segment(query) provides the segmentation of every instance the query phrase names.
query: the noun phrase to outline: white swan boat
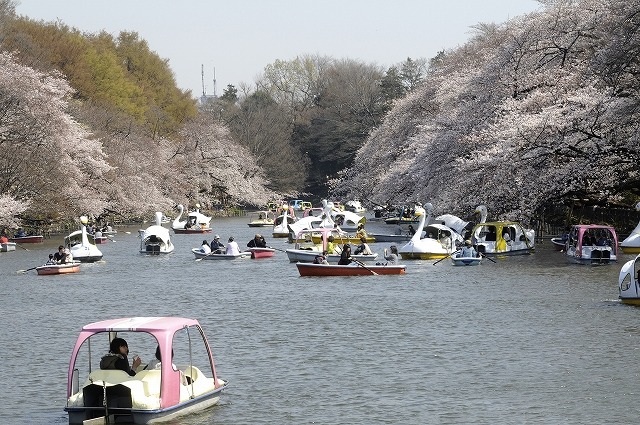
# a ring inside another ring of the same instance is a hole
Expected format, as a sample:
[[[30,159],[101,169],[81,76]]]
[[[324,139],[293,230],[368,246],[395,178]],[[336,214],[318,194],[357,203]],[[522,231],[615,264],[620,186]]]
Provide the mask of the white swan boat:
[[[211,233],[212,231],[210,224],[211,218],[199,212],[199,204],[196,205],[197,209],[194,211],[187,213],[187,220],[180,220],[184,211],[184,206],[180,204],[177,206],[179,213],[172,223],[172,229],[177,234],[206,233]]]
[[[635,305],[640,305],[640,254],[633,260],[627,261],[622,267],[620,272],[618,281],[619,289],[619,298],[623,303]]]
[[[525,229],[519,222],[511,221],[500,221],[486,222],[487,214],[487,209],[483,204],[477,207],[475,212],[480,214],[480,221],[472,228],[472,240],[479,253],[486,255],[516,255],[529,254],[534,251],[535,237],[535,231],[532,229]]]
[[[90,242],[88,236],[86,226],[88,219],[85,215],[80,217],[81,225],[81,229],[73,232],[66,236],[64,242],[65,245],[70,252],[74,260],[82,262],[95,262],[100,260],[104,257],[102,253],[95,244]]]
[[[274,222],[272,233],[272,237],[277,238],[285,238],[289,237],[289,226],[297,221],[293,208],[285,204],[280,208],[278,210],[276,214],[277,216]]]
[[[432,204],[428,203],[424,207],[417,205],[414,214],[419,220],[417,230],[408,243],[398,250],[402,259],[421,259],[425,260],[445,258],[455,251],[457,244],[462,243],[462,236],[449,227],[438,223],[432,223],[425,227],[425,223],[429,221],[433,208]],[[425,237],[421,237],[424,232]]]
[[[69,414],[69,424],[108,423],[146,424],[164,421],[175,421],[177,417],[201,411],[217,404],[224,389],[228,383],[218,377],[211,349],[201,325],[194,319],[175,317],[132,317],[107,320],[85,325],[80,332],[72,352],[67,373],[66,405],[64,410]],[[108,351],[110,342],[115,336],[135,343],[136,350],[147,353],[150,361],[156,349],[162,361],[151,369],[144,370],[142,364],[133,375],[118,369],[100,369],[96,368],[102,355]]]
[[[155,212],[155,224],[144,230],[139,230],[140,244],[139,252],[142,254],[151,255],[167,254],[174,251],[174,246],[171,241],[169,229],[162,227],[162,212]]]
[[[620,243],[620,247],[625,254],[640,254],[640,221],[635,229],[631,232],[629,236]],[[636,205],[636,210],[640,212],[640,201]]]

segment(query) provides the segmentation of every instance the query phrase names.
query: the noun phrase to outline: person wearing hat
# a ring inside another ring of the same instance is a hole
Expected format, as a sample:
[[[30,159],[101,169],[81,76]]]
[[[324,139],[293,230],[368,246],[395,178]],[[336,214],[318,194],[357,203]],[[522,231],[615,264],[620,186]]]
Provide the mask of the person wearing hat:
[[[398,252],[396,245],[391,245],[389,249],[390,253],[388,251],[385,247],[384,252],[384,257],[386,261],[387,259],[388,264],[396,265],[399,261]]]
[[[261,248],[266,248],[267,246],[266,242],[263,236],[259,234],[256,234],[254,238],[252,239],[247,243],[247,247],[254,248],[254,247]]]
[[[356,236],[358,238],[367,237],[367,234],[364,228],[364,223],[359,223],[357,227]]]
[[[478,255],[477,251],[474,248],[472,244],[471,240],[466,240],[465,239],[464,246],[461,251],[460,256],[461,257],[477,257]]]
[[[216,234],[210,245],[211,253],[217,254],[221,254],[225,248],[225,246],[220,240],[220,236]]]
[[[226,254],[231,255],[239,255],[240,253],[239,247],[237,243],[232,236],[228,238],[228,243],[226,249]]]

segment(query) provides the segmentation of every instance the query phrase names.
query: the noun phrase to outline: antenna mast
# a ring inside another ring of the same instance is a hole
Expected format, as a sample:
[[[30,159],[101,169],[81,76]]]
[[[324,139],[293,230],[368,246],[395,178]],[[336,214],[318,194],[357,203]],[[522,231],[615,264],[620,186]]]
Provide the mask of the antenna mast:
[[[202,96],[205,97],[206,95],[205,85],[204,80],[204,66],[202,63],[201,67],[201,71],[202,85]]]
[[[217,89],[216,82],[216,77],[215,68],[214,66],[213,78],[214,98],[218,97],[217,96],[216,89]]]

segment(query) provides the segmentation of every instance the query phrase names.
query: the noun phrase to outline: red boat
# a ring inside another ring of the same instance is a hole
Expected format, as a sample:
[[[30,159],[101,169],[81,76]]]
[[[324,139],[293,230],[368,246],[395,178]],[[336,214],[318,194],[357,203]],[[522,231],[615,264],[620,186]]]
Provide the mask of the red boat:
[[[9,238],[10,243],[11,242],[20,243],[42,243],[44,237],[41,235],[30,235],[26,236]]]
[[[354,263],[347,265],[324,264],[306,263],[297,262],[296,265],[301,276],[347,276],[370,275],[397,275],[406,273],[406,265],[367,265],[365,266]]]
[[[195,228],[183,229],[179,229],[173,228],[174,233],[177,234],[197,234],[212,233],[212,229],[210,228],[199,228]]]
[[[251,252],[251,257],[252,259],[263,258],[273,257],[275,253],[275,249],[266,247],[262,248],[263,247],[252,247],[245,250]]]
[[[80,262],[75,263],[60,264],[44,265],[36,268],[37,274],[40,275],[51,275],[60,274],[75,273],[80,271]]]

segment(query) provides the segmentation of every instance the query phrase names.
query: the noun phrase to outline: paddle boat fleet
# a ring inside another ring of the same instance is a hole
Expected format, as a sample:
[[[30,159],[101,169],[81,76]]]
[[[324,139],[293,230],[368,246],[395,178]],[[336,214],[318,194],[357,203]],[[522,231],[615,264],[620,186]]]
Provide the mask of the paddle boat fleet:
[[[217,376],[211,347],[200,323],[195,319],[176,317],[131,317],[105,320],[83,326],[73,348],[67,372],[66,405],[64,409],[69,415],[69,424],[83,424],[87,421],[98,420],[102,423],[116,423],[145,424],[173,420],[181,416],[201,411],[217,404],[228,383]],[[155,350],[163,361],[150,362],[146,371],[142,365],[130,373],[117,369],[100,369],[96,367],[100,362],[101,357],[108,352],[111,341],[116,338],[123,338],[126,344],[149,353],[149,358]]]

